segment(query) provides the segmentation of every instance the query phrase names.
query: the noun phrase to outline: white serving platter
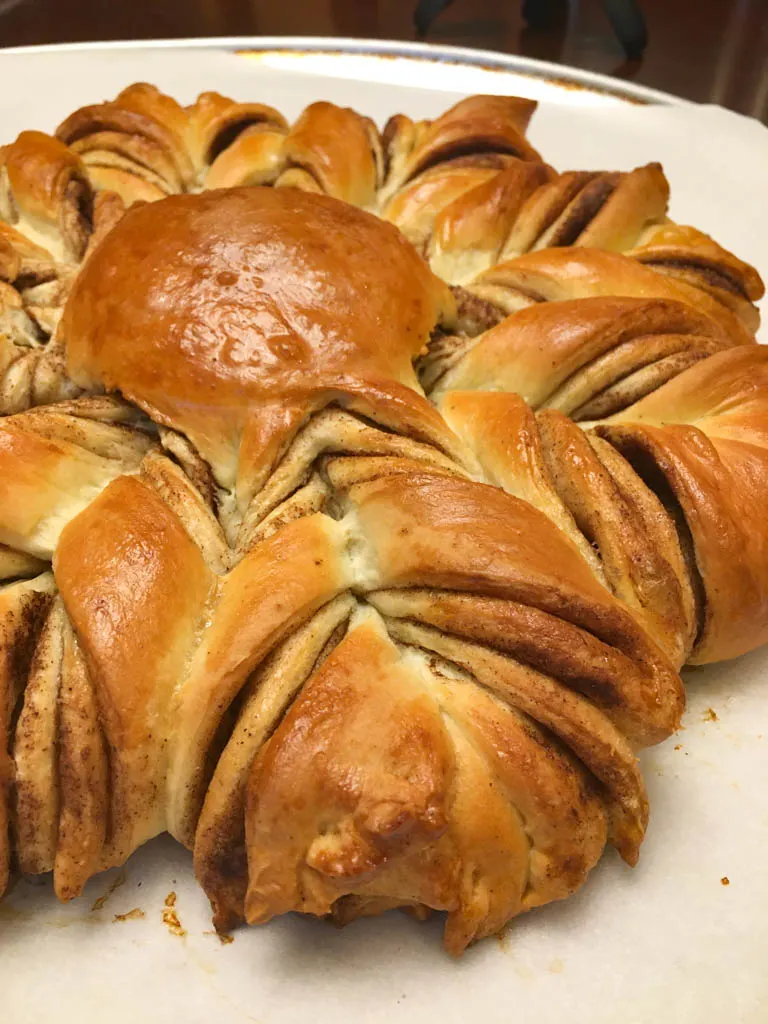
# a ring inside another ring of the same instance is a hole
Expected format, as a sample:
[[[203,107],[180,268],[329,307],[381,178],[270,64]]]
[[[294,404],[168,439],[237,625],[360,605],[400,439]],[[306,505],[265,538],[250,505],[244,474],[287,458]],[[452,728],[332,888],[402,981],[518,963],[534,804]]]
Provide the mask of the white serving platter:
[[[484,1024],[765,1024],[768,1017],[768,650],[686,674],[690,698],[682,732],[642,756],[653,812],[639,867],[631,871],[609,852],[577,896],[514,921],[502,939],[485,941],[454,963],[440,949],[440,918],[421,925],[396,912],[340,930],[295,916],[235,933],[233,942],[223,945],[211,930],[207,901],[192,879],[190,855],[164,836],[137,853],[124,868],[92,880],[83,899],[59,907],[47,884],[20,883],[0,906],[0,1024],[259,1022],[263,1024],[327,1024],[482,1020]],[[71,109],[112,96],[131,81],[149,80],[186,102],[204,88],[271,103],[292,118],[307,103],[321,98],[352,105],[381,122],[399,109],[419,118],[437,115],[461,95],[477,91],[526,95],[541,101],[529,136],[556,168],[629,168],[656,158],[662,162],[672,185],[672,217],[693,223],[768,274],[768,206],[765,202],[768,131],[746,118],[598,76],[491,53],[360,41],[281,39],[220,40],[46,47],[0,51],[0,144],[24,128],[51,130]],[[164,902],[176,892],[177,929]]]

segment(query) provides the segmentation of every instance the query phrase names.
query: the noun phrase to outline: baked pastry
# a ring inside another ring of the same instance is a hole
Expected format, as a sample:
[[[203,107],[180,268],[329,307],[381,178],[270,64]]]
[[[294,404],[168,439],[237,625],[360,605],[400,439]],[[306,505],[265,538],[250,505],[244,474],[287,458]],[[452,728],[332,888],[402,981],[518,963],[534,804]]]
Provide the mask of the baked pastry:
[[[57,895],[68,900],[92,877],[166,829],[194,851],[195,869],[221,929],[294,910],[346,920],[396,907],[446,911],[445,948],[456,954],[521,912],[574,892],[610,842],[633,865],[647,824],[648,803],[635,754],[677,729],[685,701],[679,667],[734,656],[768,640],[768,565],[760,510],[768,483],[768,365],[752,334],[762,287],[757,273],[698,232],[666,222],[667,185],[656,164],[629,174],[555,174],[524,137],[534,104],[513,98],[472,97],[429,125],[399,115],[380,133],[366,117],[319,102],[290,125],[272,108],[205,94],[189,109],[143,84],[71,115],[52,140],[29,132],[3,151],[0,264],[6,295],[0,476],[0,892],[13,871],[52,874]],[[46,324],[27,293],[54,280],[58,299]]]

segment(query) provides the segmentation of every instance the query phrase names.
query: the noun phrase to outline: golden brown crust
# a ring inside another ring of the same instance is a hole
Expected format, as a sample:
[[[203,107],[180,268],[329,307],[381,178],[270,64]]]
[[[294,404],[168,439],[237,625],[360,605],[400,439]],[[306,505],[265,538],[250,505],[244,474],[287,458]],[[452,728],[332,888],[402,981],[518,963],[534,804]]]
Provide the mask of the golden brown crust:
[[[215,92],[205,92],[200,94],[195,103],[187,109],[182,125],[193,163],[198,170],[205,169],[215,176],[218,163],[229,147],[239,142],[245,133],[251,133],[256,129],[273,134],[284,134],[288,127],[282,115],[272,107],[257,103],[237,103]]]
[[[506,182],[509,176],[504,175],[504,168],[512,168],[512,179],[509,187],[501,189],[502,197],[513,203],[517,194],[521,176],[537,174],[543,165],[533,163],[528,169],[523,162],[507,155],[480,160],[460,159],[428,169],[397,192],[381,209],[381,215],[387,220],[397,225],[416,248],[426,256],[435,228],[436,220],[440,215],[448,219],[456,206],[458,216],[466,204],[459,202],[466,196],[478,198],[477,190],[490,187],[498,193],[500,176]],[[485,207],[476,201],[483,213]],[[485,189],[479,195],[485,199]]]
[[[555,737],[554,749],[559,741],[575,755],[604,788],[600,792],[608,819],[608,838],[628,863],[635,864],[648,820],[647,800],[634,751],[622,734],[593,702],[570,690],[551,678],[551,670],[540,672],[526,665],[521,665],[484,645],[476,645],[450,635],[451,629],[435,630],[408,623],[387,624],[391,635],[400,641],[445,658],[450,665],[458,666],[516,711],[529,717]]]
[[[683,705],[677,677],[659,651],[633,619],[595,579],[574,545],[554,529],[544,514],[499,490],[457,478],[415,472],[411,474],[383,476],[353,484],[348,491],[362,529],[369,541],[377,569],[377,587],[428,587],[498,597],[530,605],[580,626],[648,666],[650,671],[645,706],[648,743],[675,728]],[[333,463],[328,468],[333,481]]]
[[[543,509],[570,533],[574,524],[597,549],[607,584],[634,608],[676,664],[732,657],[764,642],[766,570],[759,549],[756,496],[764,486],[763,454],[766,438],[762,422],[765,364],[764,351],[751,345],[737,345],[710,322],[673,303],[596,299],[534,306],[515,315],[460,351],[438,383],[443,411],[459,436],[473,448],[490,477]],[[600,414],[595,394],[604,402],[608,393],[621,398],[619,409],[596,429],[613,447],[587,440],[561,413],[540,412],[535,431],[529,417],[523,430],[520,401],[507,396],[446,392],[446,384],[486,388],[513,381],[536,408],[551,407],[579,416]],[[633,369],[655,359],[669,367],[673,353],[696,357],[690,366],[684,361],[660,379]],[[563,505],[573,519],[563,521]]]
[[[437,212],[427,251],[428,259],[433,270],[446,280],[456,283],[472,280],[480,272],[498,261],[507,238],[525,203],[552,175],[552,170],[543,164],[510,159],[506,168],[444,206]]]
[[[232,143],[223,150],[205,174],[204,183],[206,189],[266,185],[274,184],[284,170],[285,160],[285,132],[259,124],[243,130]]]
[[[417,384],[411,361],[424,345],[435,321],[452,316],[452,297],[390,226],[326,197],[309,198],[292,190],[246,189],[171,199],[130,211],[96,251],[79,276],[60,328],[72,378],[82,386],[116,388],[162,423],[182,430],[212,465],[219,481],[231,486],[238,471],[244,488],[268,466],[292,431],[312,411],[334,400],[361,405],[366,415],[391,423],[420,422],[428,438],[451,440],[432,408],[412,391]],[[339,271],[354,263],[355,279]],[[180,247],[188,254],[182,264],[174,258]],[[193,361],[185,355],[190,344],[197,350]],[[402,296],[393,309],[389,296]],[[156,239],[147,253],[147,237]]]
[[[60,804],[54,863],[54,888],[59,899],[66,901],[81,894],[88,879],[101,868],[103,851],[111,813],[109,756],[106,738],[103,733],[95,688],[81,648],[70,624],[66,622],[63,627],[63,650],[59,696],[58,748],[58,771]]]
[[[50,559],[58,543],[62,529],[114,478],[138,469],[141,459],[152,442],[144,435],[105,424],[95,423],[49,407],[0,420],[0,474],[6,483],[0,495],[0,534],[2,542],[16,549]]]
[[[438,407],[450,426],[475,454],[486,480],[543,512],[579,548],[579,552],[602,582],[602,571],[595,551],[577,527],[575,521],[557,493],[546,463],[541,437],[533,411],[520,396],[508,392],[448,391],[438,401]]]
[[[482,274],[466,287],[475,294],[492,301],[509,313],[537,302],[610,296],[666,299],[684,303],[712,320],[739,345],[754,341],[753,335],[736,315],[706,292],[685,282],[654,272],[626,256],[596,249],[551,249],[529,254],[496,266]]]
[[[75,153],[56,139],[36,131],[24,131],[15,142],[0,151],[0,191],[5,193],[0,200],[0,217],[14,225],[34,242],[40,243],[60,260],[76,263],[82,258],[92,229],[92,189],[81,161]]]
[[[29,287],[33,285],[43,283],[56,275],[56,269],[51,252],[33,242],[9,224],[0,222],[0,279],[20,287]]]
[[[60,598],[55,598],[49,609],[41,629],[30,665],[29,675],[16,725],[13,743],[15,770],[15,799],[13,827],[19,870],[25,874],[39,874],[53,870],[56,850],[59,819],[58,750],[60,684],[64,649],[64,610]]]
[[[487,96],[472,96],[459,102],[435,121],[422,125],[410,150],[399,166],[391,166],[385,189],[386,196],[420,173],[441,162],[466,155],[507,154],[526,160],[539,160],[539,153],[526,141],[524,133],[536,106],[535,102],[515,97]]]
[[[328,102],[318,102],[307,107],[290,131],[285,140],[283,155],[285,170],[275,183],[279,185],[292,183],[287,177],[292,168],[301,168],[324,193],[360,207],[370,207],[375,204],[379,177],[376,148],[378,144],[378,137],[372,122],[348,108],[342,108]]]
[[[660,165],[652,163],[629,172],[568,172],[558,175],[544,164],[517,160],[502,153],[480,154],[442,161],[403,184],[391,196],[385,189],[381,215],[397,224],[428,259],[434,271],[453,284],[466,284],[487,267],[533,252],[554,247],[594,248],[625,254],[693,288],[697,288],[733,312],[754,332],[760,320],[753,302],[764,293],[759,274],[697,230],[671,223],[666,216],[670,188]]]
[[[173,193],[207,188],[280,184],[328,194],[378,211],[401,227],[441,275],[454,284],[465,282],[494,262],[552,246],[596,247],[628,254],[693,287],[733,310],[754,331],[758,321],[753,303],[763,288],[757,273],[693,228],[674,225],[666,217],[669,187],[660,165],[652,163],[629,172],[551,172],[524,137],[535,103],[512,97],[476,96],[463,100],[433,122],[414,122],[403,114],[390,119],[381,135],[368,118],[328,103],[312,103],[291,128],[274,108],[258,103],[239,103],[217,93],[204,93],[187,109],[152,86],[140,82],[127,88],[113,101],[77,111],[61,125],[58,134],[81,159],[93,188],[116,190],[128,206],[135,201],[155,201]],[[529,178],[503,172],[505,168],[524,161],[539,178],[532,190]]]
[[[510,316],[463,347],[431,377],[431,397],[437,398],[448,389],[501,390],[517,392],[536,408],[556,408],[576,419],[590,419],[590,409],[598,400],[621,408],[659,385],[654,377],[639,377],[674,355],[696,360],[739,342],[716,321],[675,299],[588,297],[535,303]],[[430,354],[422,360],[422,374],[430,368]]]
[[[626,251],[647,226],[665,220],[669,196],[669,187],[660,165],[654,163],[626,172],[602,172],[598,173],[568,172],[542,189],[521,212],[520,220],[508,242],[504,256],[518,255],[526,251],[565,246],[591,247],[620,252]]]
[[[552,172],[523,137],[534,105],[514,98],[470,97],[432,123],[396,117],[382,133],[357,112],[318,102],[290,127],[274,109],[205,93],[189,109],[141,83],[109,103],[77,112],[59,130],[69,147],[43,136],[14,143],[0,176],[0,252],[0,411],[17,411],[0,424],[0,889],[13,856],[25,872],[51,871],[59,898],[77,896],[90,876],[165,829],[189,846],[219,928],[296,909],[346,921],[394,907],[446,911],[445,947],[455,954],[523,911],[574,892],[610,842],[633,865],[648,822],[648,804],[634,751],[668,736],[679,724],[684,697],[677,666],[738,653],[768,638],[768,565],[761,550],[767,366],[751,335],[761,284],[755,272],[699,233],[666,222],[668,185],[658,164],[628,172]],[[56,199],[56,174],[97,188],[79,272],[60,327],[56,322],[74,273],[23,232],[23,201],[59,244],[70,229],[71,189]],[[425,260],[393,228],[353,207],[374,209],[403,228]]]
[[[636,247],[628,253],[644,263],[663,270],[671,270],[685,263],[702,271],[722,275],[719,288],[734,290],[745,298],[756,301],[764,295],[764,286],[757,271],[720,246],[707,235],[694,228],[668,223],[647,230]]]
[[[164,829],[164,782],[168,753],[167,746],[156,739],[167,734],[171,723],[169,706],[214,581],[199,551],[160,496],[136,479],[122,476],[66,528],[57,549],[54,567],[56,579],[86,658],[99,702],[100,719],[109,748],[111,823],[102,858],[104,867],[123,862],[134,848]]]
[[[245,914],[253,922],[292,908],[322,915],[344,894],[362,902],[386,898],[387,904],[424,904],[449,911],[445,937],[447,949],[458,954],[468,942],[498,928],[500,920],[537,903],[564,896],[580,883],[605,841],[605,811],[578,766],[528,718],[478,689],[462,673],[399,650],[372,617],[360,619],[307,685],[255,761],[248,781],[246,827],[249,875]],[[568,826],[544,809],[562,798],[570,809]],[[312,799],[297,801],[296,779]],[[378,742],[369,743],[374,728]]]
[[[276,649],[262,664],[249,681],[243,693],[241,713],[208,787],[195,834],[194,849],[196,876],[211,900],[216,928],[226,930],[242,919],[248,878],[245,842],[245,791],[248,776],[253,759],[311,673],[337,643],[355,606],[352,595],[344,594],[326,604]]]
[[[623,471],[623,490],[599,457],[609,458],[598,441],[593,442],[570,420],[558,412],[546,410],[537,417],[545,455],[556,490],[587,540],[597,548],[609,588],[631,609],[676,666],[684,665],[691,651],[697,630],[695,602],[677,537],[661,507],[651,508],[651,498],[641,482]],[[616,459],[615,472],[622,473],[621,461]]]
[[[191,847],[197,819],[209,779],[206,754],[225,713],[259,662],[289,633],[350,584],[345,532],[325,516],[315,514],[291,523],[256,547],[219,583],[215,597],[215,611],[202,637],[186,678],[176,697],[174,746],[169,776],[168,830]]]
[[[726,351],[693,367],[597,430],[654,482],[659,475],[665,480],[690,532],[695,568],[703,593],[702,621],[691,661],[701,663],[734,657],[765,642],[768,632],[768,567],[762,545],[763,497],[767,473],[765,415],[768,398],[768,355],[763,348],[747,347]]]
[[[405,185],[383,206],[382,215],[396,223],[427,256],[434,271],[453,284],[464,284],[492,264],[541,249],[566,246],[591,247],[621,252],[631,249],[651,226],[665,222],[669,188],[659,164],[651,164],[628,173],[555,172],[545,164],[500,154],[461,157],[435,166]]]
[[[447,826],[445,803],[451,775],[451,748],[446,732],[427,695],[414,686],[394,647],[372,624],[353,629],[310,681],[256,759],[248,779],[246,819],[249,883],[245,906],[248,921],[259,921],[294,908],[324,915],[339,896],[370,879],[393,853],[428,845],[438,839]],[[413,880],[423,890],[402,895],[434,906],[443,903],[442,891],[447,881],[444,869],[436,879],[424,871]],[[374,728],[377,742],[369,742]]]
[[[90,144],[84,141],[99,135],[102,149],[96,149],[95,163],[108,162],[116,155],[126,160],[132,177],[141,177],[144,170],[160,177],[170,192],[190,186],[194,179],[194,168],[185,143],[186,115],[175,101],[150,85],[139,83],[124,90],[114,101],[81,108],[72,114],[57,128],[56,135],[61,141],[86,153],[90,150]]]
[[[13,724],[16,710],[30,672],[38,635],[43,625],[51,600],[53,581],[51,575],[47,573],[32,580],[14,583],[0,589],[0,896],[5,892],[10,876],[12,845],[11,824],[15,782],[15,765],[12,755]]]

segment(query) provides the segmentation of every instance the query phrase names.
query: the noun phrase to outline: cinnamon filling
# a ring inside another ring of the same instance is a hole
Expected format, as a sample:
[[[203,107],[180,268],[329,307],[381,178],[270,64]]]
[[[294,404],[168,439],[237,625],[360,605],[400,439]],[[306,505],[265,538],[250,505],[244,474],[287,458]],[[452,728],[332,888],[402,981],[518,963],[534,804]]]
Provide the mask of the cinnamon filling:
[[[617,174],[599,175],[587,183],[570,205],[565,219],[547,241],[548,247],[561,247],[574,245],[582,233],[602,208],[616,189],[619,179]]]

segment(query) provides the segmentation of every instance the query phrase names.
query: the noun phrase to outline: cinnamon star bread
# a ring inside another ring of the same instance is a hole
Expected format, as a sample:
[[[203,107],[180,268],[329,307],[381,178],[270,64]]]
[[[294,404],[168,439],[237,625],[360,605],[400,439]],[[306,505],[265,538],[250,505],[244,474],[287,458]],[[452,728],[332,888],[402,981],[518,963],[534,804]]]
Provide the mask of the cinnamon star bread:
[[[634,865],[649,817],[637,753],[677,730],[685,703],[679,668],[734,657],[768,641],[768,562],[764,510],[768,486],[768,354],[755,344],[760,275],[701,232],[667,219],[668,184],[658,163],[630,171],[554,171],[525,138],[535,103],[513,97],[469,97],[432,123],[397,115],[381,130],[359,113],[318,101],[291,124],[271,106],[205,93],[189,108],[143,83],[106,102],[75,111],[52,136],[25,131],[0,154],[0,894],[13,876],[50,873],[60,899],[76,898],[88,880],[165,830],[189,848],[219,930],[296,910],[345,922],[392,908],[445,912],[445,948],[455,955],[522,912],[575,892],[609,843]]]

